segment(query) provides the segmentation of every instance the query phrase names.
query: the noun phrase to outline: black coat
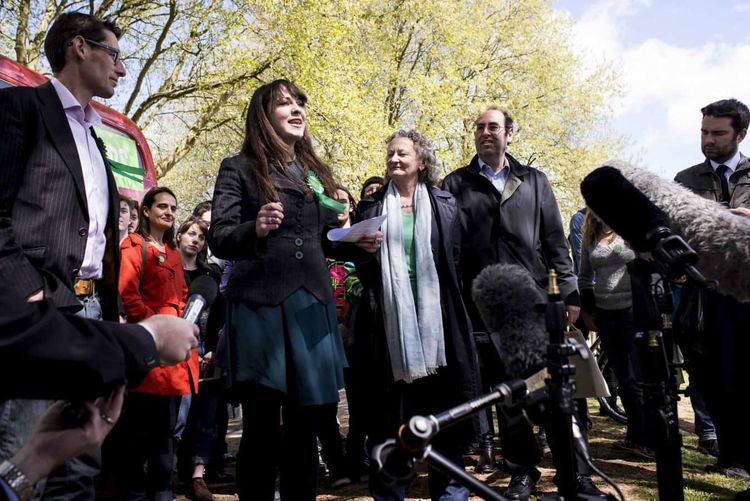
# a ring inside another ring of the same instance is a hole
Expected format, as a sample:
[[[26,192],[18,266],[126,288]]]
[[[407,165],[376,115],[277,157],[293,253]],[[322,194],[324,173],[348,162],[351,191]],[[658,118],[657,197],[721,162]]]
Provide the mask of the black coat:
[[[438,370],[444,373],[444,380],[449,386],[444,388],[444,401],[452,406],[476,396],[479,386],[477,355],[471,325],[461,295],[456,267],[460,245],[460,229],[456,203],[451,194],[433,187],[430,191],[430,199],[433,211],[431,239],[433,254],[440,284],[447,366]],[[358,276],[363,286],[363,296],[354,320],[355,352],[357,359],[353,362],[359,366],[366,365],[374,386],[386,389],[393,384],[393,380],[385,337],[382,307],[382,285],[379,253],[370,254],[362,251],[355,260]],[[363,220],[380,215],[386,190],[382,190],[361,201],[358,207],[357,220]]]
[[[487,266],[499,263],[518,264],[527,270],[541,288],[546,288],[548,268],[556,269],[562,294],[568,304],[579,304],[577,284],[558,206],[546,176],[538,170],[521,164],[506,153],[510,166],[510,174],[503,193],[498,193],[491,181],[481,174],[477,156],[473,158],[470,164],[451,173],[444,180],[443,187],[455,197],[460,213],[462,232],[461,264],[460,269],[465,300],[470,304],[471,318],[477,328],[483,325],[471,302],[471,288],[474,278]]]
[[[326,237],[328,230],[338,227],[337,213],[319,205],[310,191],[303,188],[276,168],[270,168],[270,177],[278,192],[279,200],[284,205],[284,217],[280,227],[263,239],[256,236],[256,219],[261,206],[265,204],[260,187],[250,169],[247,159],[242,154],[224,160],[221,165],[214,190],[212,220],[209,232],[209,246],[217,257],[235,262],[227,287],[227,299],[256,305],[275,306],[301,287],[305,288],[323,304],[333,302],[333,292],[324,253],[333,249]]]
[[[25,297],[43,287],[45,299],[50,299],[56,307],[73,311],[82,308],[72,287],[83,260],[88,232],[89,218],[83,174],[74,139],[60,100],[51,82],[34,88],[23,87],[0,90],[0,197],[0,279],[20,297]],[[101,143],[96,140],[105,161],[109,192],[109,210],[105,229],[106,247],[103,262],[103,275],[98,288],[104,319],[116,320],[119,314],[118,285],[119,262],[117,221],[119,210],[119,195]]]
[[[110,391],[127,380],[131,387],[137,385],[150,370],[160,364],[153,337],[140,325],[97,321],[59,312],[49,300],[29,303],[3,286],[0,290],[0,350],[3,362],[0,366],[0,401],[9,398],[29,398],[91,400]]]

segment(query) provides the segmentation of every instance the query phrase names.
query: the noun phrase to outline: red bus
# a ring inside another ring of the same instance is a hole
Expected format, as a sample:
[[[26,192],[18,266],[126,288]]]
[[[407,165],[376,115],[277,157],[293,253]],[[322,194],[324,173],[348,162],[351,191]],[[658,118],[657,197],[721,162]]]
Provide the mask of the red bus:
[[[157,185],[155,168],[151,151],[143,134],[134,122],[124,115],[94,100],[93,105],[102,119],[102,125],[96,127],[97,134],[106,145],[107,159],[115,178],[119,192],[140,202],[145,191]],[[0,88],[12,86],[37,86],[46,82],[48,78],[0,54]]]

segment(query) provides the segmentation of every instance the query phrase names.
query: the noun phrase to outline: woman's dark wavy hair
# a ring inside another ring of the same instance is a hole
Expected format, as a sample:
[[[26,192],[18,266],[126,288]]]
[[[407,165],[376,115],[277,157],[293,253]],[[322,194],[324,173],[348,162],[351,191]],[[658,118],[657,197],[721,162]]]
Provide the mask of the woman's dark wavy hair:
[[[285,144],[273,128],[269,117],[281,92],[285,90],[294,98],[299,100],[302,106],[306,105],[307,97],[294,83],[284,79],[279,79],[259,87],[254,93],[248,106],[245,129],[245,136],[241,151],[248,161],[251,170],[257,179],[266,202],[277,201],[278,195],[269,175],[272,164],[282,167],[285,173],[287,159],[284,157]],[[327,196],[335,197],[336,186],[330,169],[315,153],[309,133],[306,126],[303,138],[295,143],[295,154],[302,167],[314,171],[323,183]]]
[[[177,199],[174,193],[168,187],[153,187],[144,196],[139,209],[139,222],[135,232],[139,234],[145,239],[151,238],[150,235],[150,222],[145,215],[144,210],[146,208],[151,208],[155,201],[156,196],[162,193],[166,193]],[[175,247],[175,225],[173,224],[171,228],[165,232],[163,239],[163,243],[174,249]]]
[[[201,263],[207,263],[208,238],[209,228],[208,224],[197,215],[192,215],[180,225],[176,233],[175,242],[179,249],[179,240],[180,236],[188,231],[194,224],[197,225],[200,230],[203,234],[205,238],[204,244],[197,256],[197,261]]]

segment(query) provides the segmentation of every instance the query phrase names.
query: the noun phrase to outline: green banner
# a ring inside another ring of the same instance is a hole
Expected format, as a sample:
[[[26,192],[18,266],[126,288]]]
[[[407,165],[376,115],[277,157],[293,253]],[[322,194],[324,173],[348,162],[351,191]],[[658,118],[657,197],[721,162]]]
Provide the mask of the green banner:
[[[95,127],[97,136],[104,142],[106,149],[107,159],[114,175],[115,180],[118,187],[142,191],[144,188],[144,171],[139,165],[139,160],[137,146],[135,140],[121,133],[114,131],[107,127]]]

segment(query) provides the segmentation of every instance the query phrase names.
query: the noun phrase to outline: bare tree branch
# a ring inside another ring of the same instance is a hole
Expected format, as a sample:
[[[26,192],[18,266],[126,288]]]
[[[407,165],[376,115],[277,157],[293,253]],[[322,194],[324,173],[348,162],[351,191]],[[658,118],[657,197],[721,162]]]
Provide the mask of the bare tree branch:
[[[200,136],[227,123],[235,118],[233,117],[224,119],[220,121],[211,123],[225,101],[236,91],[236,86],[230,86],[211,103],[200,115],[188,132],[185,138],[185,142],[179,146],[166,158],[159,164],[157,172],[157,178],[161,179],[184,158],[193,148]]]
[[[176,87],[172,89],[154,93],[150,95],[141,103],[136,111],[131,118],[137,123],[146,111],[155,106],[164,102],[192,96],[197,92],[217,89],[224,86],[231,86],[239,82],[249,79],[254,79],[270,68],[273,63],[277,61],[278,56],[268,60],[256,67],[253,71],[236,75],[226,80],[221,80],[213,82],[200,82],[188,83],[180,87]]]
[[[175,20],[177,13],[177,8],[175,0],[170,0],[169,5],[169,12],[165,23],[161,31],[151,54],[146,60],[139,73],[136,82],[129,98],[124,108],[124,114],[130,113],[136,99],[139,94],[145,78],[153,65],[162,55],[166,50],[163,46],[165,40]]]

